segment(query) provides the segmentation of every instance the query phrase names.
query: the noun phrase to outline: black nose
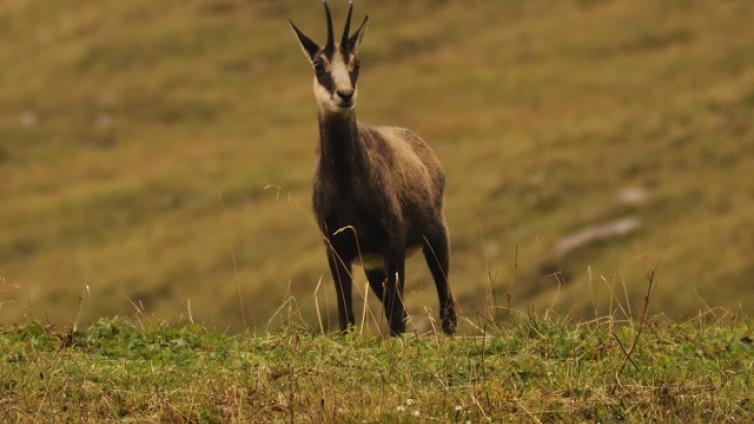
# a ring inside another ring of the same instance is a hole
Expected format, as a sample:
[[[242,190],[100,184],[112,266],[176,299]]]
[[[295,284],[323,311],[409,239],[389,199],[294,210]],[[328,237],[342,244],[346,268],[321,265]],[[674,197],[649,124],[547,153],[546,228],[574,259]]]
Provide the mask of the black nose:
[[[339,97],[345,101],[349,101],[353,98],[354,92],[353,90],[337,90],[337,93]]]

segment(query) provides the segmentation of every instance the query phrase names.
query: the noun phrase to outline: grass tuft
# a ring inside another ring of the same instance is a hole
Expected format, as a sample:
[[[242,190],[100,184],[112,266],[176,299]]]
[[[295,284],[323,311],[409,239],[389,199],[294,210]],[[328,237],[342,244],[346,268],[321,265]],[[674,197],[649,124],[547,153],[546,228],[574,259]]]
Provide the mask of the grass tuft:
[[[617,341],[627,344],[637,336],[638,327],[604,318],[585,323],[557,317],[544,317],[533,314],[520,314],[484,336],[449,338],[432,335],[385,339],[356,335],[324,336],[292,327],[286,332],[273,335],[224,335],[193,325],[178,327],[159,325],[143,327],[123,318],[99,321],[76,332],[36,323],[7,328],[0,333],[0,416],[9,421],[122,420],[208,423],[231,422],[598,422],[745,422],[753,419],[754,353],[750,321],[708,325],[704,318],[680,324],[658,317],[647,320],[648,333],[641,339],[623,373],[619,372],[627,356]]]

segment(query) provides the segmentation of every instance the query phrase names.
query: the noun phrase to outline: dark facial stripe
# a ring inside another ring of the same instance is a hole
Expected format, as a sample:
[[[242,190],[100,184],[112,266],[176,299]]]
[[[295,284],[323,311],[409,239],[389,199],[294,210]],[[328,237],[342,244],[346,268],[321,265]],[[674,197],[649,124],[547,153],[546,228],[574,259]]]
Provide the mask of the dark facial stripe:
[[[326,72],[322,73],[317,73],[316,77],[320,85],[322,85],[330,94],[334,93],[334,83],[332,78],[330,74]]]
[[[334,93],[334,82],[330,73],[325,69],[324,65],[320,59],[314,61],[315,74],[318,82],[330,93]]]
[[[360,64],[357,58],[355,61],[352,71],[350,72],[350,76],[352,84],[355,88],[359,76],[360,68]]]
[[[351,52],[349,47],[346,45],[341,44],[339,47],[340,48],[340,52],[343,57],[347,59],[351,56]]]

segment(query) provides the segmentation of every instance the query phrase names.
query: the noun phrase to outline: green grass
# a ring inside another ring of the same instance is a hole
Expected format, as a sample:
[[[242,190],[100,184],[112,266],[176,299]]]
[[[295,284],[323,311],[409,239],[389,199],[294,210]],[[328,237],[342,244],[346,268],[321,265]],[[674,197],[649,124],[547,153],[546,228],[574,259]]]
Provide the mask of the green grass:
[[[754,350],[751,321],[720,317],[714,321],[711,314],[681,325],[660,317],[650,320],[624,370],[625,352],[636,337],[638,325],[604,319],[584,323],[524,313],[481,335],[453,339],[429,334],[386,339],[362,336],[322,336],[292,325],[275,334],[225,335],[196,326],[139,325],[124,319],[102,320],[76,332],[34,323],[0,330],[0,414],[5,422],[86,422],[95,421],[209,423],[232,422],[461,422],[750,422],[754,417]]]
[[[643,292],[645,267],[661,257],[655,309],[677,318],[693,316],[707,304],[750,310],[754,305],[752,260],[754,213],[754,49],[754,3],[743,1],[638,2],[630,0],[500,1],[357,1],[357,14],[368,12],[372,19],[362,50],[359,117],[369,123],[408,126],[437,150],[448,175],[447,212],[453,250],[451,284],[464,311],[483,309],[489,274],[495,276],[499,303],[510,291],[514,307],[553,305],[559,310],[589,317],[605,313],[616,289],[638,305]],[[187,313],[189,300],[197,323],[242,329],[236,282],[237,274],[250,326],[263,327],[290,290],[300,301],[307,322],[317,322],[313,299],[318,280],[324,275],[318,301],[332,322],[334,297],[322,247],[309,207],[311,167],[317,131],[310,70],[286,23],[289,16],[319,39],[324,31],[320,7],[313,2],[133,0],[128,2],[3,0],[0,11],[0,322],[51,321],[62,325],[73,321],[81,294],[89,287],[81,322],[105,316],[134,314],[133,303],[166,320]],[[550,264],[553,245],[582,228],[631,215],[642,221],[640,232],[582,250]],[[407,304],[412,314],[424,314],[423,307],[437,309],[434,289],[420,259],[408,262]],[[617,200],[621,191],[640,187],[650,194],[645,203],[626,205]],[[561,283],[541,274],[541,269],[562,271]],[[346,2],[332,2],[340,19]]]

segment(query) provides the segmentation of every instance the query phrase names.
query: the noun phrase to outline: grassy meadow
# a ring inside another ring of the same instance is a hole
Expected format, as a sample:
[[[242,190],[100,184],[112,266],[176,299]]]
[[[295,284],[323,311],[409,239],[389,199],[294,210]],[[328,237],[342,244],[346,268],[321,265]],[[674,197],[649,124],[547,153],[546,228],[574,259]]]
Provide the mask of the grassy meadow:
[[[658,269],[651,310],[681,320],[717,306],[744,312],[754,307],[754,3],[743,1],[668,1],[602,0],[528,1],[358,0],[357,18],[367,11],[372,19],[361,52],[359,118],[368,123],[407,126],[425,138],[443,161],[448,179],[446,210],[452,242],[451,284],[461,308],[473,323],[494,304],[520,310],[548,308],[588,319],[617,311],[636,318],[647,284],[645,272]],[[286,23],[288,16],[320,40],[325,30],[319,2],[216,0],[47,1],[7,0],[0,2],[0,322],[7,324],[37,320],[65,325],[116,315],[198,322],[211,328],[275,328],[277,319],[293,308],[311,326],[334,324],[333,293],[323,250],[309,205],[313,152],[318,138],[310,70]],[[77,356],[100,345],[95,334],[93,344],[60,357],[43,349],[29,359],[42,373],[57,360],[75,380],[54,382],[63,387],[94,371],[128,380],[129,360],[76,364]],[[433,285],[420,257],[408,262],[407,304],[417,324],[437,306]],[[632,232],[556,255],[558,243],[580,231],[624,219],[638,223]],[[192,350],[190,362],[163,366],[215,367],[233,360],[245,341],[233,341],[227,357],[224,350]],[[690,351],[681,356],[692,368],[679,370],[703,399],[717,382],[707,382],[695,366],[712,367]],[[460,350],[475,348],[445,340],[397,347],[401,355],[421,355],[421,349]],[[620,386],[641,398],[662,385],[635,374],[636,386]],[[530,400],[524,391],[519,411],[549,411],[550,401]],[[439,389],[424,401],[441,409],[457,400]],[[392,365],[375,346],[375,353],[365,359],[412,374],[406,363]],[[334,355],[350,346],[303,340]],[[605,388],[573,394],[600,404]],[[455,364],[463,380],[478,378],[461,362]],[[345,2],[332,1],[337,23],[343,18]],[[565,362],[552,372],[580,378]],[[44,379],[28,383],[28,391],[49,387]],[[521,366],[537,368],[539,360],[521,356]],[[106,402],[104,414],[117,413],[116,400]],[[358,272],[356,296],[364,291],[364,277]],[[422,381],[435,381],[430,371],[420,370]],[[222,392],[233,403],[245,394]],[[371,302],[369,315],[380,316],[379,306]],[[598,342],[591,333],[583,336],[588,346]],[[275,339],[247,342],[275,346]],[[181,413],[190,414],[191,405],[179,405]],[[394,411],[397,396],[384,406]],[[157,391],[144,397],[173,396]]]
[[[226,335],[209,332],[199,326],[167,327],[160,325],[142,326],[122,319],[102,320],[75,333],[37,323],[0,330],[0,416],[6,422],[279,423],[313,423],[658,422],[710,423],[750,422],[754,419],[752,322],[706,317],[679,325],[660,318],[651,320],[630,355],[626,354],[641,332],[640,327],[605,319],[579,323],[543,317],[517,315],[502,328],[491,328],[483,336],[455,338],[434,335],[384,339],[357,336],[321,337],[293,326],[273,335]]]

